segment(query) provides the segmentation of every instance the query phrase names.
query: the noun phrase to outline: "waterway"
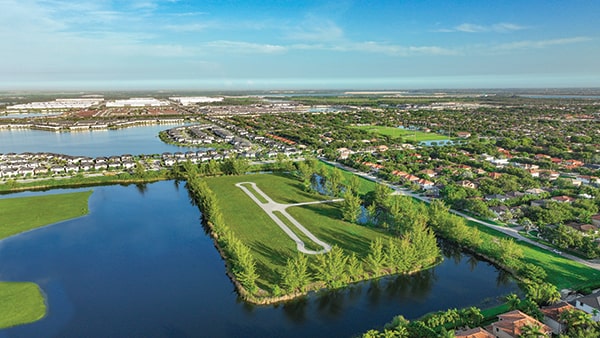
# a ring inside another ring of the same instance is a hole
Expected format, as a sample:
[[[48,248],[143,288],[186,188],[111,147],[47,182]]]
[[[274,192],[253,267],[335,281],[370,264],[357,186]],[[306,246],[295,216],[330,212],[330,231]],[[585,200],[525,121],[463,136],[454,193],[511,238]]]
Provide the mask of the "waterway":
[[[21,130],[0,130],[0,153],[46,152],[66,154],[76,156],[89,156],[93,157],[104,156],[113,156],[125,154],[160,154],[166,152],[172,152],[193,150],[198,148],[181,147],[164,143],[158,137],[158,132],[174,127],[171,125],[156,125],[135,127],[123,129],[77,132],[63,132],[59,133],[46,131],[25,129]]]
[[[165,181],[141,186],[112,186],[96,187],[90,199],[90,215],[63,222],[0,241],[0,281],[33,281],[40,285],[47,297],[49,311],[47,317],[35,323],[0,331],[0,338],[9,337],[348,337],[382,325],[398,313],[412,319],[431,311],[475,305],[484,307],[493,304],[494,299],[518,290],[516,283],[506,274],[488,263],[450,248],[444,248],[444,262],[434,268],[412,276],[393,277],[375,282],[366,282],[338,291],[313,294],[300,300],[273,306],[253,306],[239,300],[231,282],[225,274],[224,264],[202,226],[198,209],[190,203],[187,190],[173,181]],[[54,193],[50,191],[14,195]]]

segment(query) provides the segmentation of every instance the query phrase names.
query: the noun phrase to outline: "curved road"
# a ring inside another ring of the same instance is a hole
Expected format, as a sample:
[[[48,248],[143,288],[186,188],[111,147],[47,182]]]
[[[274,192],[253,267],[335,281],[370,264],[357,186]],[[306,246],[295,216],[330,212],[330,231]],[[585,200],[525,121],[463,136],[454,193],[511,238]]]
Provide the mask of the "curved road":
[[[290,215],[289,215],[285,209],[291,206],[295,206],[342,201],[342,199],[338,199],[290,204],[281,204],[275,202],[259,188],[258,188],[254,182],[240,182],[235,185],[244,191],[258,206],[262,208],[273,221],[295,242],[298,250],[299,251],[306,254],[321,254],[329,252],[332,246],[324,242],[319,239],[309,231]],[[305,244],[278,216],[273,213],[276,211],[280,213],[300,231],[315,243],[322,247],[324,249],[317,251],[306,249]],[[258,194],[268,202],[264,203],[260,200],[244,185],[250,185],[254,190]]]
[[[450,212],[465,218],[466,219],[496,230],[514,238],[519,241],[525,242],[532,245],[551,251],[553,251],[553,248],[537,242],[523,236],[519,234],[517,230],[497,225],[474,218],[462,212],[451,209]],[[361,172],[355,169],[336,162],[328,161],[321,159],[322,161],[344,170],[349,171],[357,175],[369,180],[386,185],[394,190],[394,194],[400,194],[416,198],[429,204],[431,199],[414,193],[407,190],[401,189],[383,180],[369,174]],[[598,263],[580,258],[566,253],[560,253],[561,256],[580,263],[597,270],[600,270],[600,263]]]

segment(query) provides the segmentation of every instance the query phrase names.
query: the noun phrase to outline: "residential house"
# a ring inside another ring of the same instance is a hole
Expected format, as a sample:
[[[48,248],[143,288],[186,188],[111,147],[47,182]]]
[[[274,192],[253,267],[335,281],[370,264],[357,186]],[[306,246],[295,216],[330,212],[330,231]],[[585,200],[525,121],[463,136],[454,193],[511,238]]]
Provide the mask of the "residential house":
[[[549,306],[543,307],[540,309],[544,316],[543,322],[551,328],[553,333],[557,335],[563,333],[566,328],[566,326],[564,322],[560,320],[560,315],[563,311],[575,309],[572,305],[563,301]]]
[[[464,188],[476,189],[477,187],[477,186],[474,182],[466,180],[462,180],[462,181],[457,182],[458,185]]]
[[[455,337],[458,338],[495,338],[495,336],[489,332],[480,327],[475,328],[464,331],[459,331],[455,332]]]
[[[587,313],[592,315],[592,319],[596,322],[600,322],[600,291],[591,294],[580,298],[575,301],[575,307]]]
[[[557,196],[550,198],[554,201],[562,203],[571,203],[575,201],[575,198],[569,196],[563,195],[561,196]]]
[[[489,210],[491,211],[495,214],[496,218],[499,218],[505,215],[505,213],[509,211],[509,208],[505,206],[501,205],[501,206],[490,207]]]
[[[542,332],[548,337],[551,337],[552,329],[548,326],[540,322],[534,318],[518,310],[514,310],[498,316],[498,321],[491,324],[491,325],[487,330],[499,338],[516,338],[520,336],[522,332],[522,328],[527,325],[536,326],[540,327]]]
[[[423,179],[419,179],[417,182],[421,189],[425,190],[429,190],[433,188],[435,183],[428,180]]]
[[[502,175],[501,173],[495,172],[491,172],[490,174],[489,172],[489,177],[493,179],[497,179],[501,177]]]
[[[600,227],[600,214],[596,214],[591,217],[592,224],[595,226]]]
[[[471,133],[469,132],[457,132],[457,137],[462,138],[467,138],[471,137]]]

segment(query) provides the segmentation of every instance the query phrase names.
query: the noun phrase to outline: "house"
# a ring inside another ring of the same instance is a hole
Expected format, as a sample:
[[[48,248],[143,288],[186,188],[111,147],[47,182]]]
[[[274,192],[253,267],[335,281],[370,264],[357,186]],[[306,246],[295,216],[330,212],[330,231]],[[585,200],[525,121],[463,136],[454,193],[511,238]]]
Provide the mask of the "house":
[[[554,201],[562,203],[571,203],[575,201],[575,198],[569,196],[563,195],[561,196],[557,196],[550,198]]]
[[[469,132],[457,132],[457,137],[462,138],[467,138],[471,137],[471,133]]]
[[[543,322],[551,328],[553,333],[557,335],[563,333],[566,328],[565,324],[560,320],[560,315],[563,311],[575,309],[572,305],[568,303],[563,301],[549,306],[543,307],[540,309],[544,316]]]
[[[471,329],[464,331],[459,331],[455,332],[455,337],[458,338],[495,338],[495,336],[489,332],[483,329],[483,328],[478,327],[476,328]]]
[[[422,179],[418,180],[417,182],[422,190],[429,190],[433,188],[434,187],[434,183],[428,180]]]
[[[437,176],[437,172],[431,169],[423,169],[425,170],[421,170],[420,173],[429,177],[432,178]]]
[[[505,213],[509,211],[509,208],[505,206],[501,205],[500,206],[490,207],[489,210],[493,212],[496,216],[497,217],[502,217]]]
[[[546,200],[532,200],[534,201],[530,201],[530,206],[533,207],[545,207],[548,203],[550,201]]]
[[[573,222],[571,222],[567,224],[566,225],[576,230],[584,233],[585,234],[595,233],[598,231],[598,227],[595,226],[591,224],[585,224]]]
[[[491,324],[488,330],[490,332],[498,338],[516,338],[520,336],[522,328],[527,325],[532,325],[539,326],[541,330],[547,337],[551,337],[552,330],[550,327],[540,322],[534,318],[518,310],[514,310],[503,314],[498,315],[498,321]]]
[[[477,185],[473,182],[467,180],[463,180],[456,183],[458,184],[458,185],[464,188],[476,189],[477,187]]]
[[[591,294],[580,298],[575,301],[575,308],[579,309],[587,313],[592,315],[592,319],[596,322],[600,322],[600,291]]]
[[[501,173],[495,172],[491,172],[490,174],[489,172],[489,177],[493,179],[497,179],[501,177],[502,175]]]
[[[600,214],[596,214],[591,217],[592,224],[595,226],[596,226],[600,227]]]

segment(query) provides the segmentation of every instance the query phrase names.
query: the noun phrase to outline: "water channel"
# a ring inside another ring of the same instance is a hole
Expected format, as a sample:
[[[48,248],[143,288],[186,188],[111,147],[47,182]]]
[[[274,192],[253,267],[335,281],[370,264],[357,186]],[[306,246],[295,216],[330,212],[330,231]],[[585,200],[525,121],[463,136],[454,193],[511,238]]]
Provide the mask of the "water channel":
[[[0,281],[32,281],[38,283],[46,294],[49,311],[47,317],[35,323],[0,331],[0,337],[297,337],[349,337],[382,325],[398,313],[412,319],[431,311],[474,305],[489,306],[498,297],[518,290],[516,283],[505,273],[485,262],[450,248],[445,248],[443,263],[430,270],[411,276],[394,277],[376,282],[365,282],[340,291],[313,294],[301,300],[273,306],[252,306],[239,300],[230,281],[226,276],[224,264],[202,226],[198,209],[190,203],[185,187],[171,180],[140,186],[112,186],[96,187],[90,199],[90,212],[87,216],[53,225],[0,241]],[[56,191],[8,195],[1,198],[57,192]]]

